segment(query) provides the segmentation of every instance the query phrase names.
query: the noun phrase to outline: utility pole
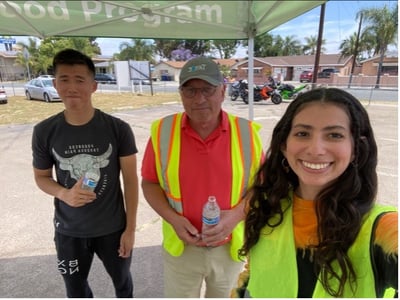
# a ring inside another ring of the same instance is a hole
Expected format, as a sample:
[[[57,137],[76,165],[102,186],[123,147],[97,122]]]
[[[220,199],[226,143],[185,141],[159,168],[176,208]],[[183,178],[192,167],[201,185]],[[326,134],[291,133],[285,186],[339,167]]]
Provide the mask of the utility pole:
[[[312,84],[312,88],[316,88],[316,82],[318,74],[319,64],[323,35],[324,20],[325,12],[325,4],[324,2],[321,6],[320,19],[319,26],[319,30],[317,43],[317,47],[315,57],[314,68],[313,73]]]
[[[362,13],[360,13],[360,19],[359,26],[355,43],[355,48],[353,54],[353,58],[350,75],[349,78],[348,88],[352,87],[351,86],[352,78],[353,75],[356,62],[356,61],[358,54],[359,40],[361,28],[362,22]]]

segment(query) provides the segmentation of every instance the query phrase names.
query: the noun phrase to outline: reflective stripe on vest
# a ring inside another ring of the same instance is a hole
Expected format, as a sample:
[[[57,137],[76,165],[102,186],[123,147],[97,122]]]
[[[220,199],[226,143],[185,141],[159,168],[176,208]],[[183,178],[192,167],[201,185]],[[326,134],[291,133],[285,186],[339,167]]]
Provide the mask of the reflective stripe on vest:
[[[157,175],[161,186],[165,193],[169,203],[179,214],[183,214],[179,177],[179,165],[181,134],[181,124],[183,113],[178,113],[164,118],[153,123],[151,130],[151,134],[155,157]],[[262,153],[262,142],[257,132],[261,127],[256,123],[228,114],[228,118],[230,126],[231,134],[232,181],[231,188],[231,207],[234,207],[240,200],[252,182],[253,178],[260,164]],[[164,247],[171,255],[176,256],[181,255],[184,249],[184,244],[177,236],[172,226],[163,220],[163,234],[164,238],[163,243]],[[231,248],[231,255],[234,260],[238,261],[238,251],[243,243],[244,224],[242,220],[235,228],[232,233]]]
[[[298,291],[298,275],[295,244],[293,232],[292,215],[292,208],[291,204],[285,212],[283,222],[271,232],[270,227],[264,227],[260,233],[260,237],[257,243],[250,251],[249,261],[250,265],[250,277],[247,289],[251,297],[260,298],[268,298],[272,297],[283,298],[296,298]],[[375,219],[382,213],[397,210],[393,207],[376,205],[365,218],[360,231],[353,245],[349,248],[348,253],[356,273],[357,279],[356,289],[353,294],[349,284],[345,284],[343,297],[348,298],[376,298],[374,275],[370,258],[370,246],[372,230]],[[313,298],[331,298],[332,296],[326,292],[318,279],[313,294]],[[334,288],[338,287],[338,282],[331,279],[330,286]],[[337,264],[333,264],[335,270],[340,274],[340,269]],[[287,206],[290,200],[284,201]]]

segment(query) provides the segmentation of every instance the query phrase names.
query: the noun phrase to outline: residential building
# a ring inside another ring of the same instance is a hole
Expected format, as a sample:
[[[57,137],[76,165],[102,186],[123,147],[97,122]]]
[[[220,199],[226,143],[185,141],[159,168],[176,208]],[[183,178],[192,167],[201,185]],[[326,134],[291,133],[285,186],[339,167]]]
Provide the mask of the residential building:
[[[15,62],[17,58],[18,51],[0,51],[0,80],[2,81],[21,80],[28,77],[27,74],[28,76],[27,68],[20,65]]]
[[[254,69],[253,67],[254,81],[257,84],[261,84],[267,81],[268,77],[272,76],[278,80],[283,81],[299,81],[301,72],[305,70],[313,70],[315,62],[315,55],[301,55],[297,56],[290,56],[268,57],[261,58],[259,57],[254,57]],[[351,71],[352,57],[341,57],[340,54],[321,54],[319,62],[319,72],[326,68],[334,68],[338,70],[340,75],[349,75]],[[232,75],[238,79],[248,78],[248,59],[237,63],[233,66]]]

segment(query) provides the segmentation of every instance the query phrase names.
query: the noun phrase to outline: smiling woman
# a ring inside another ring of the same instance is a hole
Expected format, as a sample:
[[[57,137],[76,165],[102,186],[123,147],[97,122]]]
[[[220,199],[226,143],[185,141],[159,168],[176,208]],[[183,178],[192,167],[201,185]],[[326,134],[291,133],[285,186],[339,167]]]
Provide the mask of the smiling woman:
[[[289,104],[285,112],[274,128],[267,155],[248,194],[248,208],[245,224],[245,242],[239,254],[248,257],[249,265],[241,277],[243,284],[236,291],[248,296],[260,298],[304,298],[317,297],[372,298],[381,297],[385,294],[393,297],[398,285],[397,276],[397,261],[398,219],[397,208],[376,203],[377,187],[377,145],[368,112],[353,95],[337,88],[318,88],[300,95]]]

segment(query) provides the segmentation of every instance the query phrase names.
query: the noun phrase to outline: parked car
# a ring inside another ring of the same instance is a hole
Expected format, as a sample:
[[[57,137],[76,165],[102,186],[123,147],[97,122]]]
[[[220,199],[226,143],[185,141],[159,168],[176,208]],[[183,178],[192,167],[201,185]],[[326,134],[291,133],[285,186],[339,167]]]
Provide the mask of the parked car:
[[[44,78],[54,78],[54,76],[53,75],[45,74],[44,75],[40,75],[39,77]]]
[[[61,101],[61,99],[53,85],[53,78],[39,77],[34,79],[33,79],[28,82],[24,85],[25,94],[27,99],[30,100],[34,99],[43,100],[47,102]]]
[[[313,77],[313,71],[311,70],[307,70],[303,71],[300,75],[300,82],[311,82]]]
[[[334,73],[339,73],[339,70],[338,70],[334,68],[325,68],[327,69],[323,69],[321,73],[320,71],[318,74],[318,78],[330,78],[331,74]]]
[[[95,74],[95,80],[99,83],[116,84],[116,79],[112,74],[104,73],[99,73]]]
[[[7,94],[3,86],[1,89],[0,87],[0,104],[6,104],[8,103],[8,99]]]

